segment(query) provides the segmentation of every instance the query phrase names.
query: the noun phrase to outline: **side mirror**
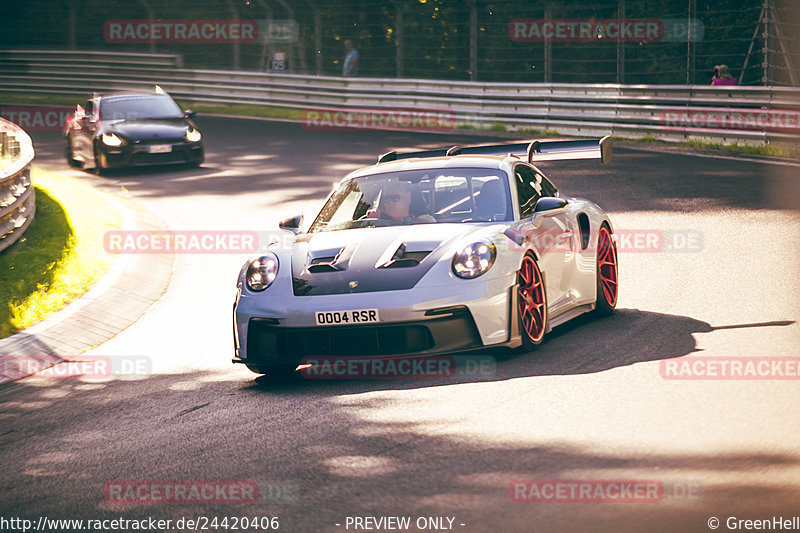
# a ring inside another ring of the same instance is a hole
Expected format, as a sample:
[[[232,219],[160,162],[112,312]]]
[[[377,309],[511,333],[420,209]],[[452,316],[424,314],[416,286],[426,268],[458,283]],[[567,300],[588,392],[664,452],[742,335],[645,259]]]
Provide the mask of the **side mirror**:
[[[537,200],[534,209],[534,214],[545,213],[548,215],[554,214],[567,207],[568,203],[566,199],[553,197],[542,197]]]
[[[296,216],[285,219],[279,222],[279,228],[283,230],[297,234],[301,231],[299,229],[303,219],[303,215],[296,215]]]
[[[184,111],[184,115],[186,118],[193,119],[195,118],[197,114],[195,111],[187,109],[187,110]]]
[[[569,204],[566,199],[554,197],[540,197],[537,201],[534,207],[534,214],[532,219],[533,227],[537,228],[541,225],[542,218],[556,215],[564,212]]]

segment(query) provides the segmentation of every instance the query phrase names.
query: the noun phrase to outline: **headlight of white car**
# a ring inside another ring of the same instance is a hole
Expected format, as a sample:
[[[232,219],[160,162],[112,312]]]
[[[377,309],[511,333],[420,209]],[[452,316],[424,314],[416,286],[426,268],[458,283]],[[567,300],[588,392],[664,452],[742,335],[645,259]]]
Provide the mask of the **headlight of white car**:
[[[262,291],[270,286],[277,276],[279,266],[278,257],[271,253],[253,260],[248,267],[245,280],[248,288],[253,291]]]
[[[193,129],[190,129],[186,132],[185,137],[188,142],[199,142],[201,139],[201,134],[199,130],[195,129],[191,128]]]
[[[124,142],[122,138],[113,133],[104,133],[101,138],[102,141],[105,145],[113,147],[117,147],[121,146]]]
[[[452,263],[452,268],[455,275],[464,279],[470,279],[478,277],[488,271],[494,263],[496,258],[496,247],[491,241],[485,240],[480,240],[464,247],[454,255]]]

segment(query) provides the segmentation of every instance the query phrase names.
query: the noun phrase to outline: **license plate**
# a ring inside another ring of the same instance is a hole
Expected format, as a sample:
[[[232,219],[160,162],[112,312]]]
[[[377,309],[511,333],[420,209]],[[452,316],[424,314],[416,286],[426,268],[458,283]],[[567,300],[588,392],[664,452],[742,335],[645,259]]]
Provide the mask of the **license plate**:
[[[368,309],[364,310],[355,310],[335,311],[315,312],[316,324],[321,326],[332,325],[355,325],[379,322],[378,309]]]
[[[151,145],[148,147],[149,153],[168,153],[172,151],[172,145]]]

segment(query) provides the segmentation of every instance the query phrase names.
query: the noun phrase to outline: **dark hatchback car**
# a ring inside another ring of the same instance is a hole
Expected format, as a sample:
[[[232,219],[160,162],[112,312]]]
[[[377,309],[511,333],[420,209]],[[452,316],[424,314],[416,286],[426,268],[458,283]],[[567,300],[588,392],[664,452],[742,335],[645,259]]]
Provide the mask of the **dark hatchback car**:
[[[155,93],[124,92],[92,96],[84,106],[77,106],[73,115],[68,118],[64,127],[65,155],[69,165],[93,168],[99,173],[106,169],[143,165],[184,164],[198,166],[204,162],[204,152],[201,133],[192,120],[194,113],[190,111],[183,112],[170,96],[157,89]]]

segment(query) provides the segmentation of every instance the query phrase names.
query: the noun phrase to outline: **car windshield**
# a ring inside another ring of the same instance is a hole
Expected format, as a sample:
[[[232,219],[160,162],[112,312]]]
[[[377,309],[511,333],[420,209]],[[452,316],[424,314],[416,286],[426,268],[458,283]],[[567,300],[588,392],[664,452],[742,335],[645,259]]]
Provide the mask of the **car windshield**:
[[[506,174],[499,170],[476,168],[448,168],[394,172],[357,177],[343,182],[328,200],[309,229],[309,233],[368,227],[376,227],[411,224],[454,223],[505,221],[513,219]]]
[[[179,118],[184,115],[177,104],[167,95],[152,94],[154,95],[147,95],[114,96],[101,99],[100,104],[100,118],[104,120],[128,120],[162,118]]]

